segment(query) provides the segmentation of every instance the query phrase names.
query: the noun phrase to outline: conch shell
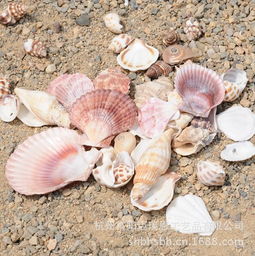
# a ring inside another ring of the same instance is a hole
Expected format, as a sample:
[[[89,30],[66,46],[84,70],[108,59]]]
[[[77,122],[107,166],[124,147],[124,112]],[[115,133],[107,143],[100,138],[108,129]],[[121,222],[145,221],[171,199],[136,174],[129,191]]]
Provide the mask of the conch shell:
[[[18,21],[24,16],[26,15],[26,8],[23,4],[19,3],[16,3],[12,2],[14,3],[9,3],[9,4],[6,10],[3,11],[0,15],[0,23],[6,25],[12,25],[16,23]]]
[[[110,31],[116,34],[119,34],[123,32],[123,25],[121,25],[120,20],[120,18],[118,14],[114,13],[110,13],[106,14],[103,18],[105,25]]]
[[[172,67],[163,61],[158,61],[155,63],[147,70],[146,75],[149,77],[153,79],[156,79],[161,76],[168,76],[172,70]]]
[[[28,39],[24,44],[24,48],[26,52],[32,56],[39,57],[39,58],[48,56],[47,55],[47,51],[46,48],[42,42],[38,40]]]
[[[179,34],[176,32],[174,28],[171,28],[165,35],[163,38],[163,42],[165,46],[167,46],[177,43],[180,39]]]

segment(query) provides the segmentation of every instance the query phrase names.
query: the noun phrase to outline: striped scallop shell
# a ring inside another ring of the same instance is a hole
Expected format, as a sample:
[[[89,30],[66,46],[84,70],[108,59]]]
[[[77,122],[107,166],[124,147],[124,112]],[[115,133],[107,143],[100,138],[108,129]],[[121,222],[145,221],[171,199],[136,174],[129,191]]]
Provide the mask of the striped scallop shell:
[[[14,3],[9,3],[9,4],[6,10],[3,11],[0,15],[0,23],[6,25],[12,25],[16,23],[18,21],[24,16],[25,16],[26,12],[26,8],[23,4],[19,3],[16,3],[12,2]]]
[[[109,46],[109,49],[113,51],[115,53],[119,53],[127,47],[133,40],[133,39],[130,35],[126,34],[121,34],[116,36],[112,39],[112,40]]]
[[[24,46],[25,51],[32,56],[39,57],[39,58],[48,56],[47,55],[47,52],[46,48],[42,42],[38,40],[28,39],[29,40],[25,41]]]
[[[224,184],[226,175],[224,170],[223,169],[223,168],[219,163],[210,161],[199,161],[197,165],[197,177],[199,181],[203,184],[207,186],[221,186]]]

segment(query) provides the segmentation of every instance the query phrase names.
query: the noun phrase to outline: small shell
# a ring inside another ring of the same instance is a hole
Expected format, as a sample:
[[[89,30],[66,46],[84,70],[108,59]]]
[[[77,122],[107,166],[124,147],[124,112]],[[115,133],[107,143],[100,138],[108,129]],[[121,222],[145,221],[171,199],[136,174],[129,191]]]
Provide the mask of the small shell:
[[[0,77],[0,98],[11,93],[10,90],[10,83],[4,78]]]
[[[163,42],[165,46],[168,46],[173,44],[178,43],[178,42],[180,39],[179,34],[174,30],[176,29],[171,28],[173,29],[170,29],[168,33],[167,32],[163,38]]]
[[[144,43],[145,42],[139,39],[135,39],[129,46],[118,55],[117,60],[118,64],[123,68],[132,71],[145,70],[149,68],[153,63],[157,61],[159,55],[159,51],[155,48]]]
[[[125,74],[121,72],[120,68],[116,67],[118,68],[110,68],[103,71],[95,78],[93,82],[96,89],[106,89],[115,90],[121,92],[128,95],[131,81],[129,77]]]
[[[186,128],[193,118],[193,116],[192,115],[187,113],[181,112],[179,118],[175,120],[172,120],[169,122],[167,127],[170,128],[174,129],[176,131],[175,136],[177,136],[181,133],[184,128]]]
[[[202,34],[202,30],[200,25],[196,18],[191,17],[186,21],[186,25],[184,29],[184,31],[186,34],[189,41],[195,40],[199,38]]]
[[[123,151],[127,152],[130,154],[135,149],[136,145],[136,139],[134,135],[129,132],[123,132],[116,136],[114,140],[114,150],[116,154]]]
[[[231,69],[226,72],[226,73],[222,75],[223,83],[224,81],[225,92],[225,96],[224,101],[228,102],[232,102],[233,101],[239,97],[246,86],[248,79],[245,71],[237,69]]]
[[[103,19],[106,27],[112,32],[116,34],[119,34],[123,32],[123,26],[121,24],[120,18],[118,14],[114,13],[109,13],[105,15]]]
[[[39,58],[48,56],[47,55],[47,51],[46,48],[42,42],[38,40],[28,39],[24,44],[24,48],[26,52],[32,56],[39,57]]]
[[[0,15],[0,23],[6,25],[12,25],[16,23],[18,21],[24,16],[25,16],[26,12],[26,8],[23,4],[19,3],[10,3],[7,8],[7,9],[3,11]]]
[[[228,161],[234,162],[239,161],[243,161],[248,159],[254,156],[255,154],[255,145],[248,141],[243,141],[239,142],[227,145],[223,151],[221,152],[220,157],[225,160]]]
[[[31,136],[16,148],[14,152],[7,161],[6,170],[6,177],[11,187],[16,191],[22,194],[29,195],[50,193],[48,192],[54,191],[74,181],[86,181],[90,175],[93,168],[100,155],[99,151],[95,149],[86,152],[82,146],[78,144],[79,140],[78,132],[64,128],[52,128],[38,134]]]
[[[147,70],[146,75],[151,78],[154,79],[156,79],[161,76],[168,76],[172,70],[172,67],[163,61],[158,61],[154,64]]]
[[[126,34],[121,34],[116,36],[112,39],[112,40],[109,46],[109,49],[113,51],[115,53],[119,53],[127,47],[133,40],[133,39],[130,35]]]
[[[165,62],[171,65],[175,65],[180,64],[189,59],[193,59],[199,57],[201,54],[190,48],[180,45],[175,44],[175,45],[170,46],[165,49],[162,56],[164,61]]]
[[[225,180],[225,176],[226,176],[225,172],[223,168],[219,163],[210,161],[199,161],[197,165],[197,176],[199,181],[203,184],[207,186],[221,186],[224,184]]]
[[[14,95],[8,94],[10,95],[5,95],[0,98],[0,120],[1,120],[5,122],[10,122],[14,120],[17,116],[19,111],[20,105],[19,99]]]

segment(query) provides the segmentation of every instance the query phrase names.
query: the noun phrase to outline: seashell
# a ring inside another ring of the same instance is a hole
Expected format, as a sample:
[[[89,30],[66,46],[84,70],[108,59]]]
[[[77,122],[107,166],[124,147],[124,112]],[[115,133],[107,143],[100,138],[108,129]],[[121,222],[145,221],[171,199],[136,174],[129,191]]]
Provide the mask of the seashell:
[[[168,123],[167,128],[171,128],[175,130],[175,136],[178,136],[184,128],[188,126],[188,125],[191,121],[193,118],[193,116],[191,114],[185,113],[180,112],[180,115],[178,119],[174,120],[172,120]]]
[[[216,228],[216,224],[212,220],[203,201],[200,197],[190,194],[183,196],[179,196],[173,200],[167,208],[166,213],[166,223],[171,226],[175,230],[185,234],[190,234],[197,233],[202,236],[208,236],[212,235]]]
[[[130,154],[135,149],[136,145],[136,139],[134,135],[129,132],[123,132],[116,136],[114,140],[114,150],[116,154],[124,151],[129,153]]]
[[[5,78],[1,77],[0,78],[0,98],[1,98],[6,95],[11,94],[10,87],[11,85],[10,84]]]
[[[219,163],[210,161],[199,161],[197,165],[197,177],[199,181],[203,184],[207,186],[221,186],[224,184],[225,180],[225,176],[226,176],[225,172],[223,168]]]
[[[193,49],[181,45],[175,44],[166,48],[163,52],[162,59],[163,57],[164,62],[171,65],[175,65],[180,64],[189,59],[193,59],[199,57],[201,54]]]
[[[169,204],[173,197],[174,193],[175,184],[181,177],[180,175],[174,172],[167,172],[167,173],[159,177],[157,181],[145,195],[143,198],[138,201],[133,200],[133,193],[132,195],[133,190],[131,190],[131,203],[136,207],[142,210],[142,211],[146,211],[159,210]]]
[[[39,57],[39,58],[48,56],[47,55],[47,51],[46,48],[42,42],[38,40],[28,39],[24,44],[24,48],[26,52],[27,53],[32,56]]]
[[[237,69],[229,69],[226,73],[222,75],[222,77],[225,89],[225,96],[224,101],[231,102],[233,101],[239,97],[246,86],[248,79],[245,71]]]
[[[90,141],[94,143],[98,143],[110,136],[123,132],[129,129],[133,126],[136,121],[137,117],[137,109],[134,103],[130,97],[126,95],[116,91],[100,89],[88,93],[80,97],[73,105],[70,111],[70,115],[73,126],[74,125],[85,133],[88,137]]]
[[[23,105],[20,110],[17,117],[24,123],[29,126],[38,127],[44,125],[56,125],[66,127],[70,127],[70,122],[69,115],[60,103],[59,104],[55,97],[47,93],[42,91],[30,90],[19,88],[15,88],[15,94],[19,97],[20,101]]]
[[[130,35],[126,34],[122,34],[115,36],[112,40],[109,46],[109,49],[115,53],[119,53],[127,47],[133,40],[133,39]]]
[[[224,160],[234,162],[239,161],[243,161],[248,159],[254,156],[255,154],[255,145],[248,141],[243,141],[235,143],[234,143],[227,145],[226,145],[225,149],[221,152],[220,157]]]
[[[169,166],[170,162],[171,154],[171,142],[173,130],[169,129],[159,136],[153,140],[153,142],[148,148],[142,155],[138,163],[135,168],[136,172],[134,179],[134,186],[132,190],[132,198],[134,201],[138,201],[145,196],[145,195],[156,182],[160,176],[164,174],[167,170]]]
[[[66,109],[69,110],[74,102],[83,95],[84,95],[88,92],[94,90],[94,86],[92,82],[86,75],[77,73],[75,74],[65,74],[58,77],[52,81],[49,85],[47,89],[47,92],[55,96],[59,102],[61,102]]]
[[[146,70],[147,69],[155,62],[157,61],[159,55],[159,51],[155,48],[144,43],[145,42],[139,39],[135,39],[130,45],[117,56],[117,61],[118,63],[121,67],[130,71]]]
[[[155,80],[141,84],[136,86],[135,99],[134,101],[139,108],[147,102],[152,97],[167,101],[168,99],[168,94],[173,90],[173,86],[170,81],[169,78],[165,77],[161,77],[156,80]]]
[[[179,42],[178,41],[180,40],[179,34],[174,30],[176,29],[171,28],[165,35],[163,38],[163,43],[166,47],[167,46],[174,44]]]
[[[123,26],[121,24],[120,18],[118,14],[114,13],[110,13],[106,14],[103,18],[105,25],[112,33],[119,34],[123,32]]]
[[[16,3],[12,2],[14,3],[9,3],[9,4],[6,10],[3,11],[0,15],[0,23],[4,25],[12,25],[16,23],[18,21],[24,16],[25,16],[26,12],[26,8],[23,4],[19,3]]]
[[[8,94],[10,95],[5,95],[1,97],[0,98],[0,120],[4,121],[5,122],[10,122],[14,120],[17,116],[19,111],[20,105],[19,99],[14,95]]]
[[[15,149],[14,153],[10,157],[7,162],[5,175],[10,185],[15,191],[25,195],[42,194],[48,193],[57,190],[74,181],[86,181],[90,175],[93,168],[96,162],[100,156],[100,152],[94,148],[89,151],[85,152],[84,148],[79,143],[79,136],[76,131],[64,128],[52,128],[32,136],[27,139]]]
[[[180,109],[181,111],[189,113],[196,116],[208,117],[210,111],[222,102],[224,98],[225,91],[222,80],[219,77],[214,71],[193,63],[189,63],[182,66],[177,72],[175,79],[175,86],[177,91],[183,99],[183,104]]]
[[[240,105],[234,105],[223,112],[217,115],[217,122],[219,130],[224,133],[227,137],[235,141],[242,141],[249,140],[255,133],[255,114],[248,108],[243,107]]]
[[[186,34],[189,41],[195,40],[199,38],[202,34],[202,29],[197,19],[196,19],[192,17],[186,21],[186,25],[184,29],[184,31]]]
[[[116,67],[118,68],[110,68],[103,71],[95,78],[93,82],[96,89],[106,89],[115,90],[121,92],[128,95],[131,81],[129,77],[125,74],[121,72],[120,68]]]
[[[163,61],[158,61],[150,67],[149,68],[146,73],[147,76],[153,79],[156,79],[161,76],[168,76],[172,70],[172,67]]]

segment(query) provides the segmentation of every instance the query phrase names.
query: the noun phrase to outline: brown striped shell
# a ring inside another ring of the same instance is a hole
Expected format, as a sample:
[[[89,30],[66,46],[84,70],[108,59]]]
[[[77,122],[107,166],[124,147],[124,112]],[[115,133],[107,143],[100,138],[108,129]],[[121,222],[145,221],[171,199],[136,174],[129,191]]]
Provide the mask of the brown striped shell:
[[[8,5],[7,9],[3,11],[0,15],[0,23],[6,25],[12,25],[16,23],[18,21],[24,16],[25,16],[26,12],[26,8],[23,4],[19,3],[17,3],[13,2]]]
[[[180,39],[179,35],[173,28],[169,30],[165,35],[162,40],[164,45],[167,46],[177,43]]]
[[[39,58],[48,56],[47,55],[47,51],[46,48],[42,42],[38,40],[28,39],[24,44],[24,48],[26,52],[32,56],[39,57]]]
[[[172,71],[172,67],[163,61],[158,61],[154,64],[147,70],[146,75],[151,78],[154,79],[156,79],[161,76],[168,76],[171,71]]]
[[[6,95],[10,94],[10,84],[5,78],[1,77],[0,78],[0,98]]]

